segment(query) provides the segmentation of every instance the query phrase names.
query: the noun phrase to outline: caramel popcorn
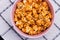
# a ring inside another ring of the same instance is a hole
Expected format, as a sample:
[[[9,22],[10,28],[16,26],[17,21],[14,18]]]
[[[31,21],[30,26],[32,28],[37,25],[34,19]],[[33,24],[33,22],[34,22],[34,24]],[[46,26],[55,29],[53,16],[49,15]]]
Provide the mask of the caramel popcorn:
[[[14,16],[14,21],[16,26],[23,32],[29,35],[35,35],[40,33],[46,30],[51,24],[52,17],[52,13],[50,12],[49,7],[47,3],[48,2],[46,2],[43,0],[24,0],[20,2],[19,1],[16,5],[16,8]]]

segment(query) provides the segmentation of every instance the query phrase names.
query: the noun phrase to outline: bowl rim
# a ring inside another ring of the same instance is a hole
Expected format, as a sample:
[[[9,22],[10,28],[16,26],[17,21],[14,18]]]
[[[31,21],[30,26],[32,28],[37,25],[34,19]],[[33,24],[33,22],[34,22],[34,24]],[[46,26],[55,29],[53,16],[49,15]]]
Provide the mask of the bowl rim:
[[[49,0],[46,0],[46,2],[47,2],[49,6],[53,16],[51,25],[50,26],[50,27],[43,32],[36,35],[30,35],[26,34],[21,31],[16,27],[13,19],[15,19],[13,17],[16,6],[16,3],[22,0],[18,0],[16,1],[15,2],[11,11],[11,15],[9,16],[11,16],[11,20],[13,27],[13,28],[19,35],[29,38],[37,38],[42,36],[46,34],[49,29],[50,29],[54,22],[54,12],[53,7]]]

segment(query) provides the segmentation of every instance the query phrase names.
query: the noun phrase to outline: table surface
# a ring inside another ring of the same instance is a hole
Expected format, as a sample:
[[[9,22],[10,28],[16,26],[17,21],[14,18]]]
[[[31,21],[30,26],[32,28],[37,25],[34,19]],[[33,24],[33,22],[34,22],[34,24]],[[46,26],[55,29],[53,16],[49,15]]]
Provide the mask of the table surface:
[[[43,36],[38,38],[33,39],[24,37],[18,34],[12,27],[10,16],[12,8],[12,7],[14,4],[16,0],[0,0],[0,33],[1,37],[5,40],[60,40],[60,13],[59,15],[60,11],[60,2],[59,4],[60,0],[49,0],[53,6],[55,13],[54,23],[53,24],[49,31],[47,32],[48,33]]]

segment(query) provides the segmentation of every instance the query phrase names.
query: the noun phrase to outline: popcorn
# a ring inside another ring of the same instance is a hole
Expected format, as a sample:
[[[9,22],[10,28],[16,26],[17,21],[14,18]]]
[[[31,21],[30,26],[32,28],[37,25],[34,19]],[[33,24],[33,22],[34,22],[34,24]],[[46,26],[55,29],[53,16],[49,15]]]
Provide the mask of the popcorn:
[[[23,32],[29,35],[35,35],[40,33],[44,31],[51,25],[52,15],[49,9],[49,7],[47,3],[47,2],[40,0],[22,0],[24,1],[19,2],[16,4],[16,8],[14,16],[14,21],[16,26]]]

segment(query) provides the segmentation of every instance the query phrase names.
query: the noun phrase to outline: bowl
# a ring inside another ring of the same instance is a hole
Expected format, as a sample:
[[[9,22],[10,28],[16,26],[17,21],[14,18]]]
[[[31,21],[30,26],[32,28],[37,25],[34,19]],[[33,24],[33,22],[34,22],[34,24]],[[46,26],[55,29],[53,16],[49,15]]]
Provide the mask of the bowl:
[[[29,35],[24,33],[15,26],[14,19],[14,12],[16,8],[16,3],[22,0],[16,0],[16,1],[13,6],[11,14],[11,20],[13,27],[13,28],[18,34],[28,38],[37,38],[42,36],[45,35],[52,26],[54,19],[54,12],[53,7],[49,0],[45,0],[48,4],[49,7],[52,14],[52,22],[49,28],[47,29],[43,32],[39,34],[35,35]]]

